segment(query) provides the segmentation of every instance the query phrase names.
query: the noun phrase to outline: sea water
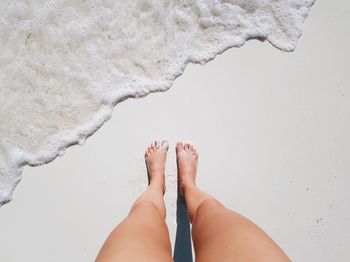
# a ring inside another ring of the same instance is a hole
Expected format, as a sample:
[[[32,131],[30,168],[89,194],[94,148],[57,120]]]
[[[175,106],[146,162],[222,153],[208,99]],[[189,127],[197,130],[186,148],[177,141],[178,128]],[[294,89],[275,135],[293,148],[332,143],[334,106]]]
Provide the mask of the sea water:
[[[167,90],[190,62],[204,64],[229,48],[242,46],[247,40],[256,39],[269,42],[282,51],[293,51],[303,30],[303,24],[315,0],[132,0],[52,0],[48,1],[36,0],[1,0],[0,5],[0,201],[0,206],[11,200],[14,188],[20,180],[23,165],[39,165],[47,163],[64,153],[66,148],[75,144],[81,144],[110,118],[114,107],[127,98],[140,98],[152,92]]]

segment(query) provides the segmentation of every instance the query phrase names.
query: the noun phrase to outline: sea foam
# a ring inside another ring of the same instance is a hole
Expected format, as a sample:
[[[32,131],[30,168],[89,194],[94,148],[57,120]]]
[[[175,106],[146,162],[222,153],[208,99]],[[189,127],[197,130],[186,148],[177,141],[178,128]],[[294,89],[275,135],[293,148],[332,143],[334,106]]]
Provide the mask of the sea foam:
[[[253,39],[266,40],[276,47],[284,51],[293,51],[303,30],[303,24],[315,0],[120,0],[53,0],[49,1],[35,0],[1,0],[0,5],[0,201],[0,206],[11,200],[13,191],[21,178],[21,170],[24,165],[36,166],[52,161],[68,147],[83,141],[109,119],[116,104],[130,97],[136,98],[144,96],[152,92],[167,90],[190,62],[204,64],[230,47],[240,47],[248,40]]]

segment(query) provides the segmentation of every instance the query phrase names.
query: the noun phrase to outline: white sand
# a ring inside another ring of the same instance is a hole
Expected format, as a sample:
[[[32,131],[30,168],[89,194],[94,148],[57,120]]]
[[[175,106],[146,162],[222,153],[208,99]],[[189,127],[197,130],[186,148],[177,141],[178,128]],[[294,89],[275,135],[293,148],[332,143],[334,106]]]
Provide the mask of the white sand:
[[[0,206],[11,200],[13,190],[21,178],[22,166],[27,165],[39,165],[50,162],[65,150],[69,146],[83,141],[97,130],[112,114],[114,105],[128,97],[141,97],[151,92],[167,90],[189,62],[204,63],[232,46],[241,47],[248,39],[257,38],[268,41],[273,45],[284,51],[291,51],[295,49],[297,41],[303,30],[303,24],[314,0],[282,0],[278,1],[256,0],[191,1],[171,0],[139,0],[135,1],[93,0],[86,1],[58,0],[45,1],[37,0],[25,0],[21,1],[1,0],[0,5],[0,157]],[[217,89],[217,95],[221,96],[221,90]]]
[[[175,162],[173,148],[176,140],[187,139],[192,141],[199,147],[200,153],[198,184],[229,207],[246,215],[268,232],[286,251],[294,261],[330,261],[349,262],[350,224],[349,202],[350,196],[350,93],[349,26],[350,1],[337,1],[319,1],[312,9],[296,51],[292,53],[279,52],[268,44],[252,41],[240,49],[232,49],[204,66],[190,65],[185,74],[175,81],[174,85],[168,92],[151,95],[141,100],[129,100],[119,105],[115,111],[112,120],[108,122],[82,147],[73,147],[62,157],[48,165],[35,168],[25,167],[23,180],[17,188],[14,200],[0,209],[0,261],[12,262],[23,261],[93,261],[102,243],[115,225],[125,217],[136,194],[147,180],[143,158],[144,149],[152,138],[167,138],[170,142],[170,147],[167,172],[174,176]],[[166,192],[166,198],[174,198],[174,191]],[[170,231],[174,233],[174,224],[170,223]],[[175,210],[170,208],[167,214],[172,215]]]

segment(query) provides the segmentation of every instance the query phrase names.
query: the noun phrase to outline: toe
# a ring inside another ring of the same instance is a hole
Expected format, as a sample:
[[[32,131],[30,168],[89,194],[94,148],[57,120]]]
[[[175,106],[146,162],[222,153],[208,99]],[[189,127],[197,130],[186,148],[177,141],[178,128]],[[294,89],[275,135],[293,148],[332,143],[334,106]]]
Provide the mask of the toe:
[[[181,152],[184,148],[182,143],[181,142],[177,142],[176,146],[176,150],[177,152]]]
[[[168,150],[169,146],[169,144],[167,140],[163,140],[161,144],[161,148],[166,151]]]
[[[161,147],[161,143],[158,139],[156,142],[155,140],[155,145],[156,149],[159,149]]]
[[[199,155],[196,149],[196,148],[193,147],[192,152],[193,155],[197,158],[198,158],[198,154]]]
[[[185,150],[189,150],[189,146],[190,146],[187,142],[184,146]]]
[[[189,149],[192,151],[194,151],[194,148],[192,144],[189,144]]]
[[[156,141],[152,141],[151,146],[149,147],[154,148],[156,144]]]
[[[149,147],[148,149],[147,147],[145,154],[145,158],[148,158],[150,155],[152,151],[153,150]]]

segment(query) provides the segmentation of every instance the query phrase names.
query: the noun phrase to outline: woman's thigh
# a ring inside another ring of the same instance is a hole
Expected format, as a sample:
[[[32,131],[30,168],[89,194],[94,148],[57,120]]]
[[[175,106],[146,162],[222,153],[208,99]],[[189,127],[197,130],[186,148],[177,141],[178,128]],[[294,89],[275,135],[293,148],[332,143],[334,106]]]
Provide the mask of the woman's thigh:
[[[242,216],[226,208],[215,200],[211,199],[204,201],[198,208],[193,223],[192,233],[196,255],[196,261],[200,262],[207,261],[218,261],[222,262],[229,261],[248,261],[252,262],[257,261],[289,261],[289,259],[272,239],[257,226],[249,220]]]
[[[113,231],[104,244],[96,260],[97,262],[112,261],[172,261],[171,252],[171,246],[169,238],[168,228],[157,207],[151,202],[141,202],[132,208],[127,218],[122,221]]]

